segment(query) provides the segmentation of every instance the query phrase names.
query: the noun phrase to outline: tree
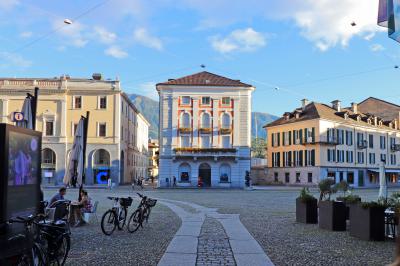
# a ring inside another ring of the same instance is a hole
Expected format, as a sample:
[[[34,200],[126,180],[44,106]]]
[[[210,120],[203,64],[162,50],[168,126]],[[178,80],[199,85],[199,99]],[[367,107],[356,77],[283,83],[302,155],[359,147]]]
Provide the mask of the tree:
[[[251,145],[252,157],[257,158],[265,158],[265,157],[267,146],[266,140],[262,138],[254,138]]]

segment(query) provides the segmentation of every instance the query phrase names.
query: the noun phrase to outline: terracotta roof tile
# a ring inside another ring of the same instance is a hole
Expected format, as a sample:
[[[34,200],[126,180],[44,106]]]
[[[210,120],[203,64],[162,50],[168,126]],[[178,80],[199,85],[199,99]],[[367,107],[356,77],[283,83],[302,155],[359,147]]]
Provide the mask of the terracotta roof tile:
[[[238,87],[253,87],[251,85],[244,83],[239,80],[235,80],[231,79],[218,75],[205,71],[183,77],[176,79],[171,79],[165,82],[159,83],[157,85],[176,85],[199,86],[217,86]]]

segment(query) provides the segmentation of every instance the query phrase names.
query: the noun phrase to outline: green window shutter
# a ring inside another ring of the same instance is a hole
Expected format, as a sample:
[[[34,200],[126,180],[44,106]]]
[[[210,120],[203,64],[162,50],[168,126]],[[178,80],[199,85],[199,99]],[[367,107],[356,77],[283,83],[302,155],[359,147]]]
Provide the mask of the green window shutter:
[[[271,138],[271,146],[274,147],[275,139],[275,133],[272,133],[271,136],[272,140]]]
[[[300,166],[303,166],[303,151],[301,151],[303,150],[299,151],[299,158],[300,156],[299,160]]]
[[[312,130],[312,141],[314,144],[315,140],[315,127],[313,127]]]
[[[304,143],[308,142],[307,141],[307,128],[305,128],[304,131]]]
[[[285,144],[285,132],[282,132],[282,146],[286,145]]]
[[[289,145],[292,145],[292,133],[293,132],[289,131]]]
[[[300,141],[300,145],[301,144],[305,143],[303,141],[303,130],[300,129],[298,132]]]
[[[277,146],[280,146],[280,133],[277,133],[277,143],[278,141]]]
[[[311,165],[314,166],[315,166],[315,150],[312,150],[311,153]]]

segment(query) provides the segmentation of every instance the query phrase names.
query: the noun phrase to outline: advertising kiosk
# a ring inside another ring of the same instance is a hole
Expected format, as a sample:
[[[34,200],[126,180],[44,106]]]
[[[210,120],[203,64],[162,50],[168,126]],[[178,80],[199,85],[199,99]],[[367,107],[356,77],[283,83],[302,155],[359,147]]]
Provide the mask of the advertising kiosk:
[[[14,235],[23,234],[25,231],[24,226],[20,224],[16,224],[8,225],[7,221],[18,216],[25,217],[35,214],[40,201],[41,167],[41,132],[14,126],[9,124],[0,124],[0,260],[18,254],[27,243],[20,243],[16,240],[10,241]]]

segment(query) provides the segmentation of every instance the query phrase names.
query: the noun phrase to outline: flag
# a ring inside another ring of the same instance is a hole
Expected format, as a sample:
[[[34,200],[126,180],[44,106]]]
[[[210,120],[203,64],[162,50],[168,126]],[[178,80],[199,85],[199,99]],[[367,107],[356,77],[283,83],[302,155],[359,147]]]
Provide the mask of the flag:
[[[25,99],[23,104],[21,112],[22,112],[24,116],[22,121],[18,121],[16,122],[16,126],[30,129],[33,129],[33,121],[32,104],[32,100],[31,96],[28,95]]]

